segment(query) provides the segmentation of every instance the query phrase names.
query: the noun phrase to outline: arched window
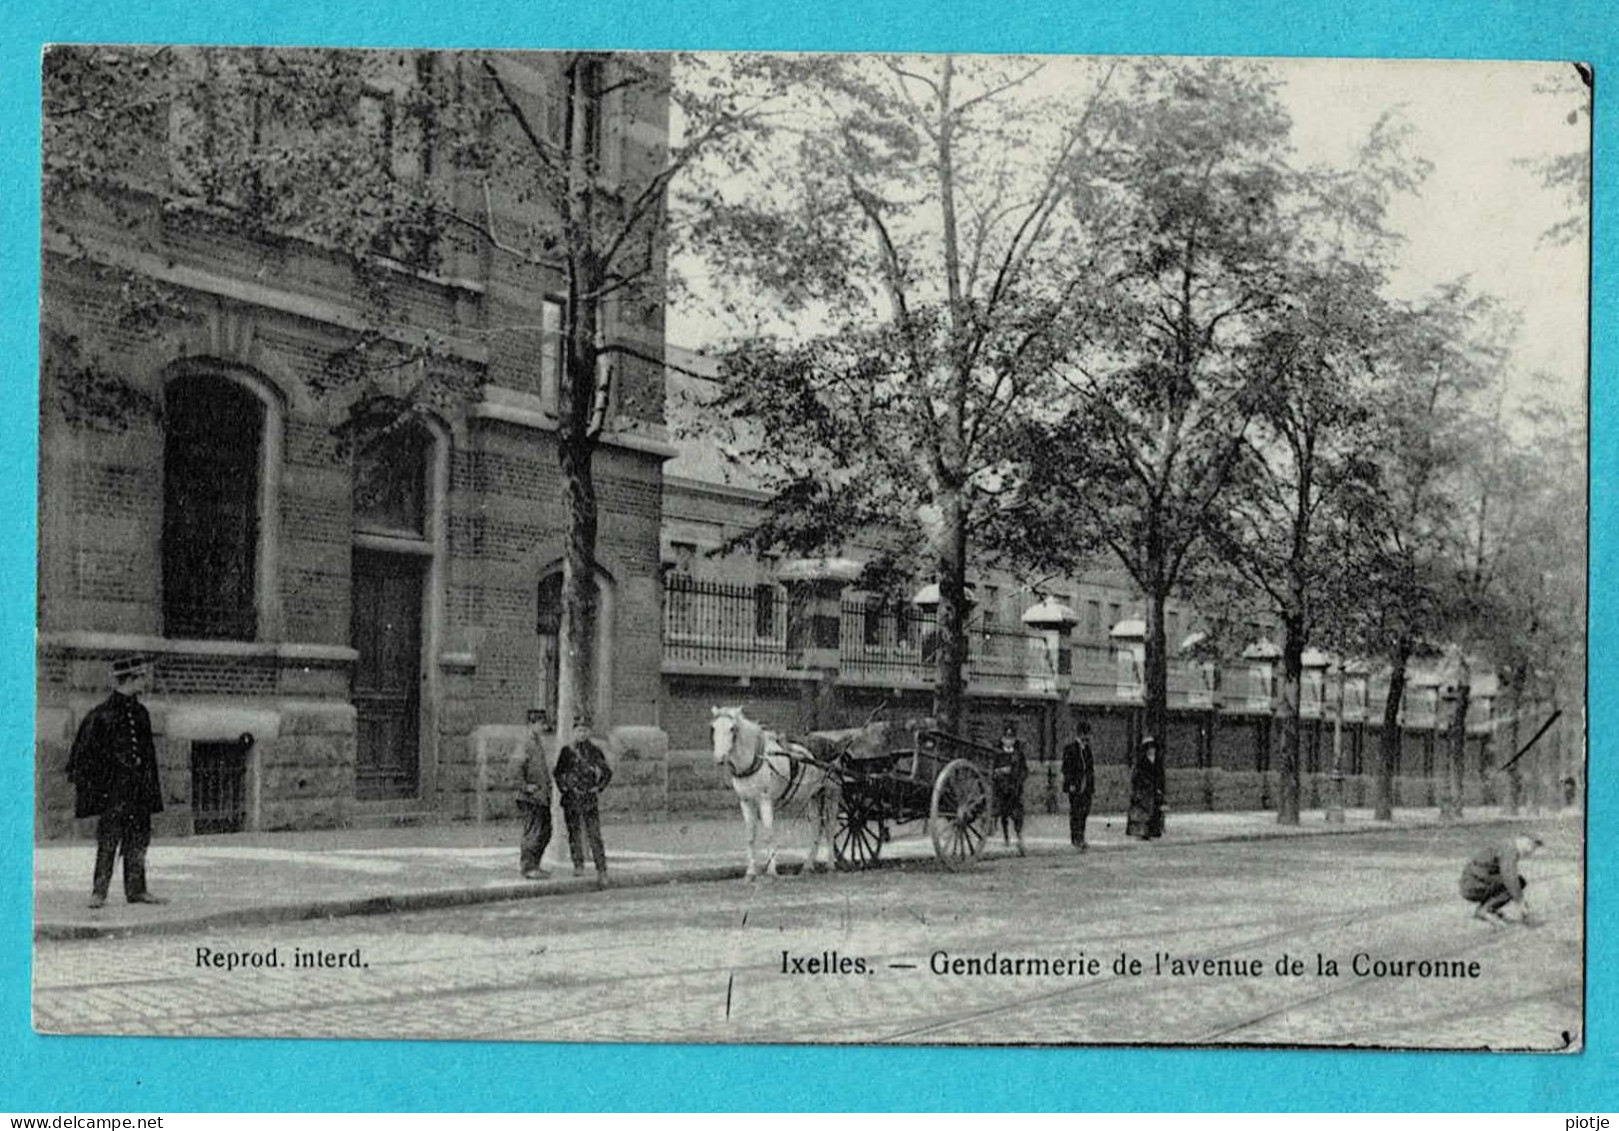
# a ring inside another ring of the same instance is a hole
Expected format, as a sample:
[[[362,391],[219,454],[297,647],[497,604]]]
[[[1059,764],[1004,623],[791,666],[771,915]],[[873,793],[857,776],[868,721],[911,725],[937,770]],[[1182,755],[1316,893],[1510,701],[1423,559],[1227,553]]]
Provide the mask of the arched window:
[[[602,722],[610,718],[611,702],[614,594],[612,577],[598,566],[592,583],[585,587],[586,615],[590,621],[584,634],[588,647],[578,659],[583,668],[580,684],[585,690],[586,702],[578,705]],[[539,642],[539,677],[533,706],[544,710],[553,727],[557,719],[562,619],[562,571],[558,563],[542,571],[538,587],[536,628]]]
[[[429,461],[432,438],[425,428],[413,423],[405,423],[368,435],[357,447],[354,460],[353,500],[355,528],[369,532],[421,539],[426,537]]]
[[[256,636],[261,452],[265,422],[265,405],[249,388],[218,374],[186,374],[169,383],[165,398],[164,508],[162,539],[164,635],[175,638],[249,640]]]

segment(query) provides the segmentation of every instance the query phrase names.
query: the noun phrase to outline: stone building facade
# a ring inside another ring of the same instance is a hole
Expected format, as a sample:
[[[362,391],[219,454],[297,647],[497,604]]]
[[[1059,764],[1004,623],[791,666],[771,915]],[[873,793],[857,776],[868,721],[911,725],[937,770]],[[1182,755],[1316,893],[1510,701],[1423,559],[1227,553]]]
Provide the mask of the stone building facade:
[[[47,320],[105,359],[130,391],[113,427],[72,408],[52,381],[62,337],[47,335],[40,428],[37,815],[42,836],[72,832],[72,790],[62,771],[78,720],[107,693],[110,662],[127,653],[150,653],[156,669],[150,698],[166,801],[159,834],[466,818],[509,809],[509,767],[527,710],[554,704],[559,585],[565,536],[555,442],[562,268],[513,259],[472,238],[446,247],[438,272],[395,270],[382,346],[437,340],[430,363],[470,397],[413,411],[379,443],[344,444],[343,424],[365,408],[331,389],[321,366],[371,328],[350,261],[314,240],[265,240],[178,224],[158,148],[145,182],[133,176],[113,208],[92,191],[58,201],[46,224],[42,286]],[[600,510],[593,714],[635,746],[657,746],[662,462],[671,455],[664,424],[661,305],[609,303],[603,337],[632,344],[640,358],[614,357],[607,432],[593,462]],[[603,97],[604,179],[662,167],[669,142],[666,98]],[[501,54],[494,61],[535,121],[554,121],[563,65],[557,55]],[[132,284],[164,286],[184,312],[138,333],[118,314]],[[533,221],[531,202],[481,186],[455,189],[499,231]],[[417,53],[378,53],[378,98],[384,105],[422,70]],[[432,57],[440,77],[482,65],[450,53]],[[652,768],[621,775],[629,799]],[[446,160],[431,175],[457,176]]]

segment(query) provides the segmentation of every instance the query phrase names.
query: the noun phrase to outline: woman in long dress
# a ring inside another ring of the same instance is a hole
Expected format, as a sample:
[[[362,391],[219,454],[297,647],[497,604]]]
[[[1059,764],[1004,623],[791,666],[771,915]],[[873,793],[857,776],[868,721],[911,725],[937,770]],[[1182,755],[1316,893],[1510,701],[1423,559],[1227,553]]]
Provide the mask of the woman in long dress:
[[[1162,799],[1160,789],[1161,775],[1158,764],[1159,755],[1155,741],[1150,735],[1142,740],[1133,764],[1131,782],[1131,799],[1128,813],[1126,834],[1143,840],[1162,836]]]

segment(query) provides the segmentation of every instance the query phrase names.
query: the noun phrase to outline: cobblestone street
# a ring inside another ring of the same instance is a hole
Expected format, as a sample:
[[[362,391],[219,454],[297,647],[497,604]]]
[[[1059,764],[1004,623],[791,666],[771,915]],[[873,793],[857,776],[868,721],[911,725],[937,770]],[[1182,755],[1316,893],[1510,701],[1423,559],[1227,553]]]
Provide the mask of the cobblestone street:
[[[919,866],[854,875],[672,885],[446,911],[255,927],[205,934],[36,944],[35,1026],[45,1032],[132,1034],[598,1041],[1313,1044],[1558,1049],[1582,1044],[1582,958],[1579,826],[1568,821],[1544,828],[1548,848],[1525,867],[1542,927],[1494,927],[1471,919],[1455,888],[1462,861],[1484,828],[1405,830],[1353,836],[1194,845],[1161,844],[1143,852],[994,860],[961,875]],[[1062,958],[1064,973],[973,973],[951,962]],[[1379,976],[1356,972],[1408,960],[1447,963],[1454,977]],[[263,961],[274,950],[278,969],[199,966],[199,946],[217,963]],[[1176,960],[1228,960],[1214,972],[1173,973]],[[355,961],[364,965],[294,968],[295,960]]]

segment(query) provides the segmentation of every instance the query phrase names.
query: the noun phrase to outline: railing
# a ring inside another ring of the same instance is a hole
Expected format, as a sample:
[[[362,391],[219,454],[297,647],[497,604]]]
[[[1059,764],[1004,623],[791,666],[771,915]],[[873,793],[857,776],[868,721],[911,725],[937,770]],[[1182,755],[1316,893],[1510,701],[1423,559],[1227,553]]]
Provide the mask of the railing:
[[[781,674],[803,663],[801,649],[835,652],[841,682],[877,686],[931,685],[937,677],[938,633],[936,610],[845,591],[834,607],[823,612],[791,614],[787,590],[776,584],[749,585],[702,580],[674,572],[664,580],[663,661],[672,670],[709,670],[734,675]],[[1052,657],[1045,635],[975,620],[968,625],[967,685],[981,691],[1057,694],[1065,687],[1071,701],[1100,705],[1137,706],[1144,700],[1144,674],[1137,645],[1065,642]],[[1172,709],[1267,715],[1276,710],[1279,674],[1275,663],[1236,659],[1219,662],[1172,657],[1167,664],[1168,704]],[[1300,687],[1300,714],[1306,719],[1330,720],[1338,711],[1337,679],[1306,671]],[[1353,679],[1344,690],[1345,722],[1380,719],[1382,690]],[[1411,687],[1405,697],[1401,722],[1410,729],[1428,729],[1436,725],[1432,694]],[[1469,729],[1486,729],[1490,721],[1477,699],[1469,706]]]
[[[938,641],[936,612],[902,604],[886,604],[873,597],[861,594],[848,594],[842,599],[839,655],[841,675],[854,682],[893,684],[931,681],[936,673]]]
[[[750,586],[698,580],[684,574],[671,574],[665,578],[663,617],[663,657],[667,664],[747,673],[784,671],[787,666],[787,626],[786,593],[773,583]]]

